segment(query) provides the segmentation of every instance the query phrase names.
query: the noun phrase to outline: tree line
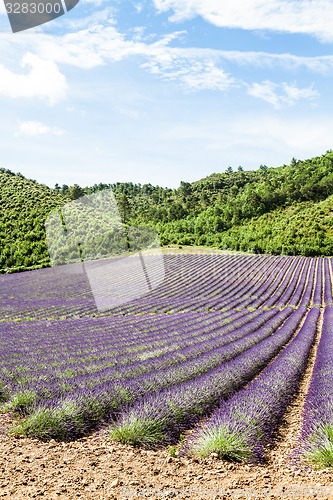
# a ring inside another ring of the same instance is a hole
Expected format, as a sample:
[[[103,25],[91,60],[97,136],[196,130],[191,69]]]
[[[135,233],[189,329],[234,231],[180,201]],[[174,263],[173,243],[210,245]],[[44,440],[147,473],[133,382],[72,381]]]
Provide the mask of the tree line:
[[[123,223],[135,226],[142,225],[155,227],[158,231],[162,245],[201,245],[234,250],[276,254],[281,253],[310,256],[333,255],[333,226],[332,222],[333,204],[333,151],[329,150],[321,156],[305,160],[292,159],[290,164],[276,168],[260,165],[256,171],[246,171],[240,165],[235,172],[231,167],[192,183],[182,181],[177,189],[130,182],[107,184],[101,183],[83,187],[78,184],[72,186],[56,184],[53,189],[4,168],[0,168],[0,272],[6,272],[46,266],[50,264],[45,236],[45,221],[49,213],[57,207],[76,199],[109,188],[113,189]]]

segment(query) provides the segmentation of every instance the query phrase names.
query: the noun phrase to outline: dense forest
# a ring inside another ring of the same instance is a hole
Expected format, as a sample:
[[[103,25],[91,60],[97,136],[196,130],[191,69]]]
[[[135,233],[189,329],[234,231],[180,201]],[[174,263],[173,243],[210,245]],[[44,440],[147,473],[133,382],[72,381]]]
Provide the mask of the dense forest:
[[[9,170],[0,167],[0,272],[18,271],[43,267],[49,265],[49,258],[45,235],[45,222],[47,215],[59,205],[64,203],[64,197],[45,185],[40,184],[33,180],[29,180],[19,173],[15,174]]]
[[[290,164],[275,168],[262,165],[255,171],[245,171],[240,166],[235,173],[230,166],[222,173],[216,173],[193,183],[182,181],[178,189],[163,188],[149,184],[117,183],[82,187],[77,184],[70,186],[57,184],[53,189],[5,169],[0,169],[0,272],[10,272],[50,265],[45,236],[45,219],[56,208],[85,195],[111,188],[115,195],[123,222],[130,226],[147,225],[157,229],[162,245],[201,245],[246,252],[316,256],[333,255],[333,151],[329,150],[324,155],[303,161],[293,158]]]

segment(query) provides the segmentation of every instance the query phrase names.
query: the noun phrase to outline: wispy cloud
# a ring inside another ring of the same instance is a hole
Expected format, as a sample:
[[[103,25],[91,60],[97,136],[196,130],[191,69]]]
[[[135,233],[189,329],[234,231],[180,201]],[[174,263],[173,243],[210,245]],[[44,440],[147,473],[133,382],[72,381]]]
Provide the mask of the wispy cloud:
[[[287,69],[303,67],[315,72],[325,72],[333,70],[333,56],[320,56],[308,57],[285,53],[279,54],[275,53],[248,51],[229,51],[207,48],[170,46],[170,43],[185,35],[185,31],[177,31],[161,37],[156,42],[148,43],[134,39],[129,40],[113,26],[96,25],[96,26],[60,37],[54,37],[46,36],[37,40],[36,50],[43,57],[49,56],[56,62],[72,65],[87,69],[110,62],[118,61],[132,57],[143,57],[152,61],[157,61],[161,64],[167,64],[171,62],[178,65],[180,60],[187,61],[195,60],[220,62],[227,61],[235,64],[262,67],[273,67],[280,66]],[[32,37],[31,42],[36,45],[36,38]]]
[[[19,129],[15,132],[14,137],[25,136],[30,136],[28,137],[43,135],[47,134],[48,135],[52,135],[59,136],[64,135],[65,131],[56,127],[51,127],[44,124],[38,121],[27,121],[23,122],[19,122]]]
[[[71,17],[67,18],[68,17],[61,17],[61,23],[68,25],[70,29],[77,30],[102,23],[113,23],[114,8],[110,7],[106,8],[97,10],[91,14],[83,17],[77,18],[72,19]]]
[[[161,61],[156,58],[150,62],[141,66],[154,75],[162,77],[165,79],[177,82],[182,87],[189,91],[210,90],[217,90],[224,91],[233,86],[237,85],[235,79],[228,75],[223,69],[219,68],[211,61],[204,61],[204,62],[181,59],[166,61]]]
[[[299,33],[311,35],[325,42],[332,42],[333,34],[331,27],[333,22],[333,3],[329,0],[269,0],[226,0],[222,2],[218,0],[154,0],[155,7],[161,12],[173,11],[170,21],[182,21],[197,16],[201,16],[207,21],[219,27],[238,28],[249,30],[267,30],[286,33]]]
[[[248,94],[264,100],[273,105],[274,109],[278,109],[285,105],[292,105],[301,99],[313,99],[319,96],[318,92],[312,88],[313,86],[305,88],[299,88],[294,84],[283,83],[280,85],[267,80],[261,83],[253,83],[252,85],[248,85]]]
[[[1,45],[8,52],[13,49],[34,51],[41,58],[60,64],[67,64],[85,69],[89,69],[109,63],[133,57],[144,58],[149,62],[157,61],[159,66],[172,63],[178,68],[181,60],[186,64],[190,61],[196,60],[202,62],[212,61],[216,64],[226,61],[235,64],[269,68],[279,66],[289,69],[303,67],[315,72],[325,72],[333,70],[333,56],[316,56],[312,57],[298,56],[287,53],[275,53],[248,51],[228,51],[209,48],[175,46],[174,42],[178,39],[187,35],[185,31],[177,31],[158,37],[156,41],[149,43],[138,38],[137,30],[131,38],[119,32],[113,19],[109,16],[104,24],[97,24],[100,17],[97,12],[93,17],[95,22],[87,28],[67,33],[61,36],[54,36],[41,33],[36,34],[27,32],[18,37],[9,39],[8,34],[0,34]]]
[[[142,2],[138,2],[134,4],[134,6],[137,12],[140,13],[141,13],[143,9],[143,5]]]
[[[52,105],[66,94],[66,79],[58,67],[68,65],[86,70],[118,61],[133,59],[137,65],[159,78],[173,82],[186,91],[197,91],[206,90],[225,91],[232,87],[247,86],[250,95],[263,98],[274,106],[278,106],[282,103],[292,104],[301,98],[314,97],[316,92],[311,89],[298,89],[296,84],[289,83],[283,84],[269,82],[257,83],[241,81],[233,76],[231,66],[275,69],[279,67],[286,69],[305,68],[315,73],[331,73],[333,69],[333,56],[302,57],[291,54],[274,54],[250,51],[226,51],[207,48],[186,47],[174,46],[177,39],[186,35],[185,31],[178,31],[161,36],[152,43],[135,34],[128,38],[118,30],[111,18],[104,24],[95,24],[87,28],[60,36],[27,33],[15,38],[8,39],[8,35],[0,34],[3,49],[18,53],[30,51],[23,60],[23,64],[32,68],[30,73],[14,73],[0,65],[0,93],[12,97],[45,97]]]

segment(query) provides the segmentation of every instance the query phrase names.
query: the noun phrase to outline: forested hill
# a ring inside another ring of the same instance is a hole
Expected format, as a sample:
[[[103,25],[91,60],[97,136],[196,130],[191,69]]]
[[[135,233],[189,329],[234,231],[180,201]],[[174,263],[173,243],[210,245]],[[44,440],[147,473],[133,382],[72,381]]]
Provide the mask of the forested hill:
[[[320,157],[298,162],[294,157],[290,164],[273,169],[261,164],[257,171],[243,171],[242,166],[234,173],[230,167],[223,173],[216,173],[191,184],[183,181],[177,190],[166,189],[149,185],[138,185],[130,183],[111,185],[116,194],[123,219],[130,224],[150,224],[158,229],[162,244],[195,245],[207,245],[224,249],[277,254],[284,253],[310,256],[321,255],[333,255],[333,152],[330,150]],[[106,187],[106,185],[96,185],[84,190],[88,194]]]
[[[182,182],[177,190],[146,184],[142,185],[130,183],[101,184],[88,187],[57,185],[52,189],[4,169],[0,169],[0,272],[7,272],[14,267],[18,270],[31,267],[44,266],[49,263],[45,238],[44,225],[47,215],[56,207],[78,197],[111,187],[115,193],[121,215],[126,224],[137,225],[142,224],[154,226],[158,229],[162,244],[195,245],[206,245],[224,249],[277,254],[283,253],[309,256],[322,255],[333,255],[333,153],[331,149],[322,156],[303,161],[292,159],[291,164],[272,169],[262,164],[257,171],[243,171],[242,166],[234,173],[230,167],[223,173],[215,173],[194,183]]]
[[[43,267],[50,264],[45,237],[45,221],[48,214],[60,204],[64,204],[68,199],[45,185],[37,183],[36,181],[27,179],[20,173],[15,174],[9,170],[0,167],[0,273],[14,268],[19,271],[31,268]]]

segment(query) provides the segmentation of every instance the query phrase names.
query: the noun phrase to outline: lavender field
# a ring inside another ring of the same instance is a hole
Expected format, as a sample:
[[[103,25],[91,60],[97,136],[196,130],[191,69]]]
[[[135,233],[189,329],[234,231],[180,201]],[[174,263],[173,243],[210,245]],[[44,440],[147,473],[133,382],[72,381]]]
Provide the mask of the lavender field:
[[[102,426],[109,426],[108,436],[124,443],[151,448],[175,444],[186,430],[193,428],[206,416],[208,421],[194,432],[190,442],[184,444],[183,453],[205,455],[213,453],[236,460],[260,461],[264,458],[264,446],[270,442],[280,420],[296,392],[312,346],[321,333],[321,319],[324,319],[318,355],[305,409],[304,429],[299,454],[307,463],[333,466],[333,436],[331,384],[333,363],[331,354],[332,316],[332,260],[328,258],[227,254],[164,254],[165,279],[159,286],[146,295],[107,311],[98,312],[84,269],[78,264],[0,276],[0,411],[11,411],[22,417],[12,432],[42,439],[74,440]]]

